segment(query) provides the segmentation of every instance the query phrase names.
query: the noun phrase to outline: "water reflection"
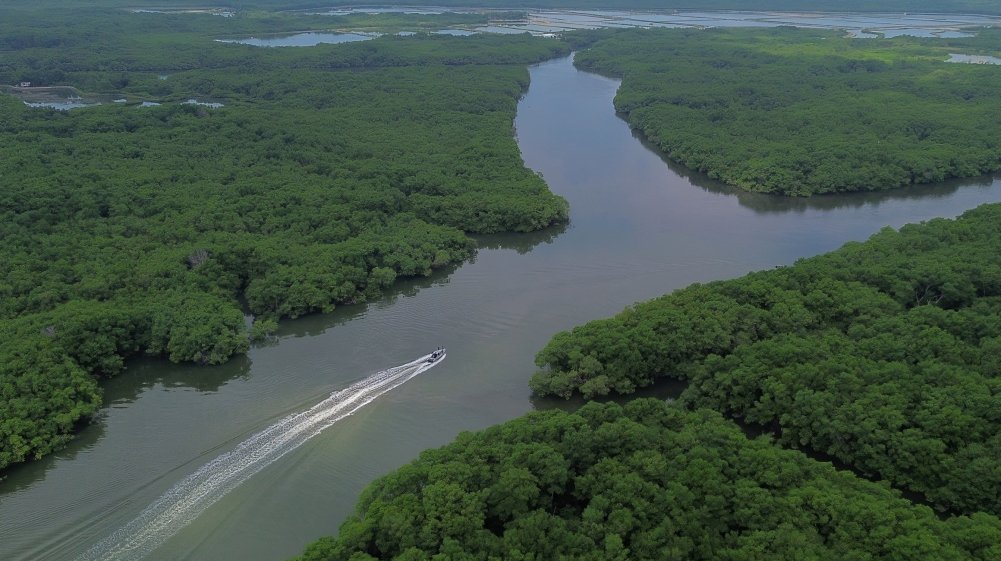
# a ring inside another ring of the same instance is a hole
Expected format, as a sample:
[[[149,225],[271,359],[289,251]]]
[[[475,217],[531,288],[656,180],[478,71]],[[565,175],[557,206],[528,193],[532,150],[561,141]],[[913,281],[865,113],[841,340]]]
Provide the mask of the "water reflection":
[[[493,234],[473,236],[479,248],[484,249],[511,249],[522,255],[527,254],[538,246],[544,244],[550,244],[570,227],[570,223],[568,222],[548,227],[540,231],[525,233],[513,233]]]
[[[426,277],[415,277],[403,279],[396,282],[391,291],[374,300],[364,303],[339,305],[333,312],[312,314],[301,317],[293,321],[282,321],[275,335],[280,339],[288,337],[309,337],[321,335],[331,328],[364,317],[371,307],[386,307],[394,305],[400,298],[413,298],[423,289],[447,284],[449,277],[462,263],[450,265],[433,270],[432,274]]]
[[[992,185],[993,178],[989,176],[951,180],[934,184],[916,185],[890,190],[863,192],[848,194],[830,194],[807,197],[785,197],[743,192],[737,194],[738,203],[761,214],[774,213],[801,212],[812,210],[827,210],[874,207],[885,203],[912,200],[924,200],[947,199],[963,187],[980,187],[987,188]]]
[[[273,339],[254,346],[263,347],[275,345],[286,337],[309,337],[323,334],[329,329],[363,317],[372,307],[383,308],[393,306],[403,299],[416,297],[423,289],[447,285],[452,274],[465,264],[472,264],[477,261],[474,255],[464,262],[453,264],[433,270],[431,275],[401,279],[396,282],[391,290],[378,298],[365,303],[339,305],[333,312],[320,314],[310,314],[291,321],[281,321]],[[478,249],[511,249],[522,255],[527,254],[540,245],[550,244],[568,229],[569,224],[563,223],[538,231],[526,233],[508,233],[470,236],[476,241]]]
[[[139,359],[130,360],[127,372],[109,380],[103,385],[106,405],[113,407],[133,402],[144,392],[158,385],[162,385],[165,389],[188,389],[203,393],[214,393],[227,383],[234,380],[248,378],[252,362],[247,355],[237,355],[225,363],[218,365],[198,365],[190,363],[173,363],[161,358],[144,357]]]
[[[915,185],[890,190],[816,195],[809,197],[795,197],[749,192],[711,178],[704,173],[686,167],[672,160],[640,131],[633,129],[632,134],[645,148],[658,156],[672,172],[694,185],[710,193],[735,197],[740,205],[760,214],[775,214],[821,210],[849,209],[876,206],[888,202],[912,200],[946,199],[962,187],[973,187],[990,188],[996,178],[989,175],[967,178],[954,179],[936,183]]]
[[[203,394],[214,393],[233,380],[249,378],[251,359],[245,355],[239,355],[220,365],[205,366],[188,363],[175,364],[161,358],[144,357],[130,360],[127,372],[103,382],[104,404],[89,424],[82,424],[75,437],[62,450],[34,461],[9,467],[6,472],[0,471],[0,495],[18,491],[44,479],[48,471],[59,462],[70,460],[93,447],[104,436],[106,429],[106,417],[110,408],[124,408],[136,401],[142,394],[158,386],[170,390],[191,390]]]
[[[216,39],[216,42],[249,45],[259,47],[307,47],[322,44],[336,44],[369,40],[375,38],[375,34],[349,33],[332,33],[307,32],[299,34],[260,38],[254,37],[239,39]]]
[[[103,415],[99,412],[92,422],[77,433],[75,437],[63,449],[37,460],[33,460],[27,463],[15,464],[0,471],[0,496],[25,489],[40,481],[44,480],[48,471],[54,467],[57,463],[75,458],[78,454],[95,446],[105,434],[105,426]]]
[[[570,202],[574,224],[536,234],[477,237],[482,252],[466,263],[435,271],[430,277],[404,280],[379,299],[279,324],[280,345],[253,348],[246,358],[218,367],[179,366],[157,361],[137,361],[124,376],[107,382],[109,408],[67,451],[68,461],[52,459],[26,467],[24,481],[44,473],[44,482],[17,487],[13,481],[0,485],[0,559],[73,559],[93,543],[136,518],[140,510],[189,473],[290,412],[302,410],[371,373],[446,343],[451,356],[444,364],[372,404],[358,415],[250,479],[155,553],[149,561],[239,559],[258,561],[291,558],[309,541],[332,531],[351,513],[364,484],[417,456],[421,450],[450,442],[459,431],[482,428],[537,409],[579,407],[580,401],[530,399],[527,382],[533,370],[532,357],[555,333],[691,283],[730,278],[831,250],[847,241],[864,239],[884,226],[955,215],[984,202],[1001,200],[1001,181],[992,190],[951,188],[923,205],[914,190],[845,196],[887,202],[860,209],[850,200],[789,199],[736,192],[692,172],[671,166],[637,143],[626,124],[611,111],[618,82],[575,70],[568,58],[533,66],[531,86],[519,105],[515,128],[524,161]],[[663,400],[677,395],[667,383],[640,392]],[[799,212],[821,206],[841,210]]]

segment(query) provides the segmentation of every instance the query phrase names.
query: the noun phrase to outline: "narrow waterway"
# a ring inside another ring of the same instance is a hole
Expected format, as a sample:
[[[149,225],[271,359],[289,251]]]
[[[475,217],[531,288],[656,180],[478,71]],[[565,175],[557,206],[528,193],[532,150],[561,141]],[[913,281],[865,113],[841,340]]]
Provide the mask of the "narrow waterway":
[[[365,377],[447,345],[448,360],[380,397],[271,463],[207,508],[150,554],[148,559],[275,561],[297,554],[308,541],[333,532],[352,510],[362,488],[371,480],[416,457],[423,449],[448,443],[462,430],[479,429],[551,403],[533,403],[527,387],[535,354],[556,331],[622,310],[624,306],[695,282],[732,277],[833,249],[850,240],[862,240],[882,227],[959,214],[984,202],[1001,201],[1001,181],[966,181],[890,193],[794,200],[736,193],[710,181],[673,168],[645,146],[612,111],[616,81],[576,71],[568,58],[533,66],[531,88],[519,106],[516,129],[525,162],[571,202],[572,224],[559,231],[485,238],[475,260],[430,278],[404,284],[396,294],[374,303],[283,323],[278,340],[220,367],[177,366],[158,361],[134,362],[125,374],[107,384],[105,408],[100,418],[63,452],[15,470],[0,485],[0,560],[76,559],[107,536],[138,518],[150,504],[214,459],[291,414],[306,410]]]

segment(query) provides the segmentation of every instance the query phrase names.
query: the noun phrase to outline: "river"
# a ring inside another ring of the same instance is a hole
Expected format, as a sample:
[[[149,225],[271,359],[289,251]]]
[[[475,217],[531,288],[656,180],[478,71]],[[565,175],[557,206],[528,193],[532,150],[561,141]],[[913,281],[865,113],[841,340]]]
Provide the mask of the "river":
[[[520,104],[515,127],[526,165],[542,173],[552,189],[570,200],[572,223],[566,228],[532,234],[484,237],[476,259],[430,278],[399,284],[399,290],[380,301],[282,323],[277,340],[219,367],[200,367],[147,360],[132,362],[124,374],[106,384],[106,404],[99,419],[64,451],[16,469],[0,485],[0,560],[73,559],[137,517],[149,504],[214,458],[287,415],[304,410],[373,373],[410,361],[445,344],[449,359],[383,395],[250,477],[156,549],[148,559],[275,561],[297,554],[309,540],[336,532],[367,483],[416,457],[423,449],[448,443],[461,431],[479,429],[554,403],[533,401],[527,388],[535,353],[559,330],[615,313],[627,305],[700,281],[728,278],[835,249],[848,240],[862,240],[884,226],[957,215],[984,202],[1001,201],[1001,181],[979,179],[884,193],[793,199],[740,193],[668,164],[633,134],[611,107],[618,81],[575,70],[569,58],[533,66],[531,88]]]

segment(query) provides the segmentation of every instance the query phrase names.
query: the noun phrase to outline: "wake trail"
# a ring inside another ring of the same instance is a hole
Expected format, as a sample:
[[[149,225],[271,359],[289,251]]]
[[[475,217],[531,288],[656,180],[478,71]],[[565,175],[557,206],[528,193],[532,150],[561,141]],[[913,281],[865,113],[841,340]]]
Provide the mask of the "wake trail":
[[[350,415],[380,396],[441,362],[445,355],[431,363],[427,362],[431,355],[427,355],[414,361],[379,372],[336,392],[307,410],[287,416],[238,444],[233,450],[220,455],[177,483],[149,506],[136,518],[95,545],[77,561],[135,561],[143,558],[192,521],[209,507],[253,475],[340,420]]]

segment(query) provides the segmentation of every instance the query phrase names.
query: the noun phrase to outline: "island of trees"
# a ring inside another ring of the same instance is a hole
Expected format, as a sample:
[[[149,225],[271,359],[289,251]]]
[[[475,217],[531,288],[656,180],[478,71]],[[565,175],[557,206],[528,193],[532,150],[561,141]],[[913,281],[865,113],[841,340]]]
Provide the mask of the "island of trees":
[[[1001,557],[999,430],[1001,410],[1001,204],[982,206],[956,219],[883,230],[869,240],[783,268],[688,288],[557,335],[537,357],[542,370],[530,382],[536,393],[591,397],[630,393],[665,376],[689,381],[680,401],[635,399],[623,405],[590,402],[575,412],[540,411],[475,434],[468,433],[370,485],[337,537],[315,541],[297,561],[552,559],[718,560],[805,559],[992,560]],[[764,435],[751,440],[725,415],[763,425]],[[920,505],[885,483],[924,494]],[[812,456],[827,454],[843,464],[837,468]]]
[[[689,288],[630,308],[613,318],[595,321],[555,336],[536,358],[542,369],[530,383],[539,394],[599,396],[611,393],[628,394],[665,376],[690,381],[682,400],[693,406],[706,406],[775,430],[781,444],[821,451],[869,475],[922,493],[939,509],[968,513],[981,510],[1001,515],[1001,369],[1001,205],[985,205],[954,220],[941,219],[896,230],[886,229],[863,243],[851,243],[834,252],[799,262],[792,266]]]
[[[789,194],[885,188],[998,169],[998,69],[942,63],[949,49],[996,54],[998,32],[935,44],[913,39],[860,43],[818,31],[633,31],[574,35],[565,42],[518,37],[385,36],[365,42],[308,49],[265,49],[213,42],[213,38],[320,28],[308,16],[248,10],[233,17],[132,12],[116,9],[67,10],[43,16],[17,1],[0,13],[0,81],[75,88],[127,100],[72,112],[28,108],[14,98],[0,96],[0,263],[0,468],[56,450],[101,404],[97,378],[121,372],[125,358],[140,353],[214,364],[248,348],[247,316],[257,316],[251,332],[266,332],[277,320],[378,296],[400,276],[415,276],[466,258],[475,248],[466,233],[537,230],[567,219],[567,205],[523,165],[510,131],[516,101],[527,85],[525,65],[568,53],[572,45],[593,45],[576,60],[581,67],[624,77],[617,107],[672,157],[743,188]],[[682,290],[559,335],[540,353],[531,388],[541,395],[624,396],[667,376],[689,382],[680,401],[634,400],[625,405],[589,403],[575,412],[543,411],[459,439],[372,484],[339,535],[310,545],[301,561],[395,559],[925,559],[994,561],[1001,551],[1001,205],[987,205],[960,217],[892,230],[792,266]],[[349,16],[326,24],[389,30],[475,22],[478,15]],[[726,416],[757,426],[768,435],[751,440]],[[955,0],[972,11],[990,11],[981,0]],[[923,495],[925,506],[906,499],[891,486]],[[274,7],[272,0],[230,3],[240,7]],[[772,0],[761,8],[783,8],[786,0]],[[699,7],[735,7],[723,0]]]
[[[563,43],[526,36],[385,36],[364,42],[299,49],[267,49],[212,41],[238,32],[286,30],[317,22],[303,16],[253,14],[243,17],[70,9],[56,14],[11,10],[0,18],[4,54],[0,82],[71,86],[127,100],[73,111],[30,108],[11,96],[0,96],[0,263],[0,468],[56,450],[101,404],[96,377],[119,373],[126,357],[143,352],[175,360],[215,364],[249,348],[245,314],[257,316],[254,332],[273,330],[275,320],[375,297],[401,277],[429,274],[432,269],[467,258],[475,248],[467,233],[537,230],[566,219],[568,206],[523,164],[511,131],[517,100],[528,85],[527,64],[569,52]],[[379,15],[322,22],[376,25]],[[188,99],[221,103],[221,108],[183,102]],[[390,14],[385,20],[392,30],[403,16]],[[468,17],[444,14],[441,24]]]
[[[297,561],[466,559],[914,559],[993,559],[1001,557],[1001,307],[1001,204],[982,206],[958,218],[883,230],[871,239],[791,266],[687,288],[557,335],[536,357],[541,369],[529,383],[537,395],[625,396],[665,378],[684,379],[688,387],[675,403],[636,398],[625,405],[589,403],[575,412],[541,411],[457,440],[371,484],[337,537],[315,541]],[[992,126],[998,109],[986,86],[999,79],[997,70],[943,64],[949,44],[934,46],[918,40],[850,42],[835,34],[810,31],[637,31],[584,33],[568,38],[577,45],[594,45],[576,56],[578,66],[624,77],[616,104],[634,124],[678,160],[749,189],[796,194],[883,188],[997,170],[999,144]],[[984,52],[1001,36],[984,32],[982,38],[960,41],[967,49]],[[766,436],[748,439],[732,419]],[[854,134],[863,146],[851,151],[843,138]],[[755,161],[756,149],[768,151],[771,160]],[[887,143],[876,151],[868,140]]]
[[[945,63],[951,53],[989,54],[1001,52],[1001,30],[983,30],[974,37],[953,39],[851,39],[838,32],[788,28],[767,29],[633,30],[581,34],[576,41],[594,44],[576,55],[575,64],[582,69],[623,77],[614,104],[626,119],[669,157],[727,183],[747,190],[792,195],[887,189],[1001,170],[1001,98],[994,94],[1001,86],[1001,71],[997,66]]]
[[[573,413],[559,411],[537,412],[475,434],[462,433],[452,445],[423,453],[419,459],[368,486],[353,516],[344,523],[338,536],[315,541],[297,561],[451,560],[462,561],[501,559],[534,560],[652,561],[867,560],[993,560],[1001,557],[1001,520],[985,513],[940,520],[929,507],[914,505],[892,490],[811,459],[800,452],[780,449],[765,438],[747,439],[733,423],[708,410],[690,412],[658,400],[638,399],[624,405],[590,403]]]

